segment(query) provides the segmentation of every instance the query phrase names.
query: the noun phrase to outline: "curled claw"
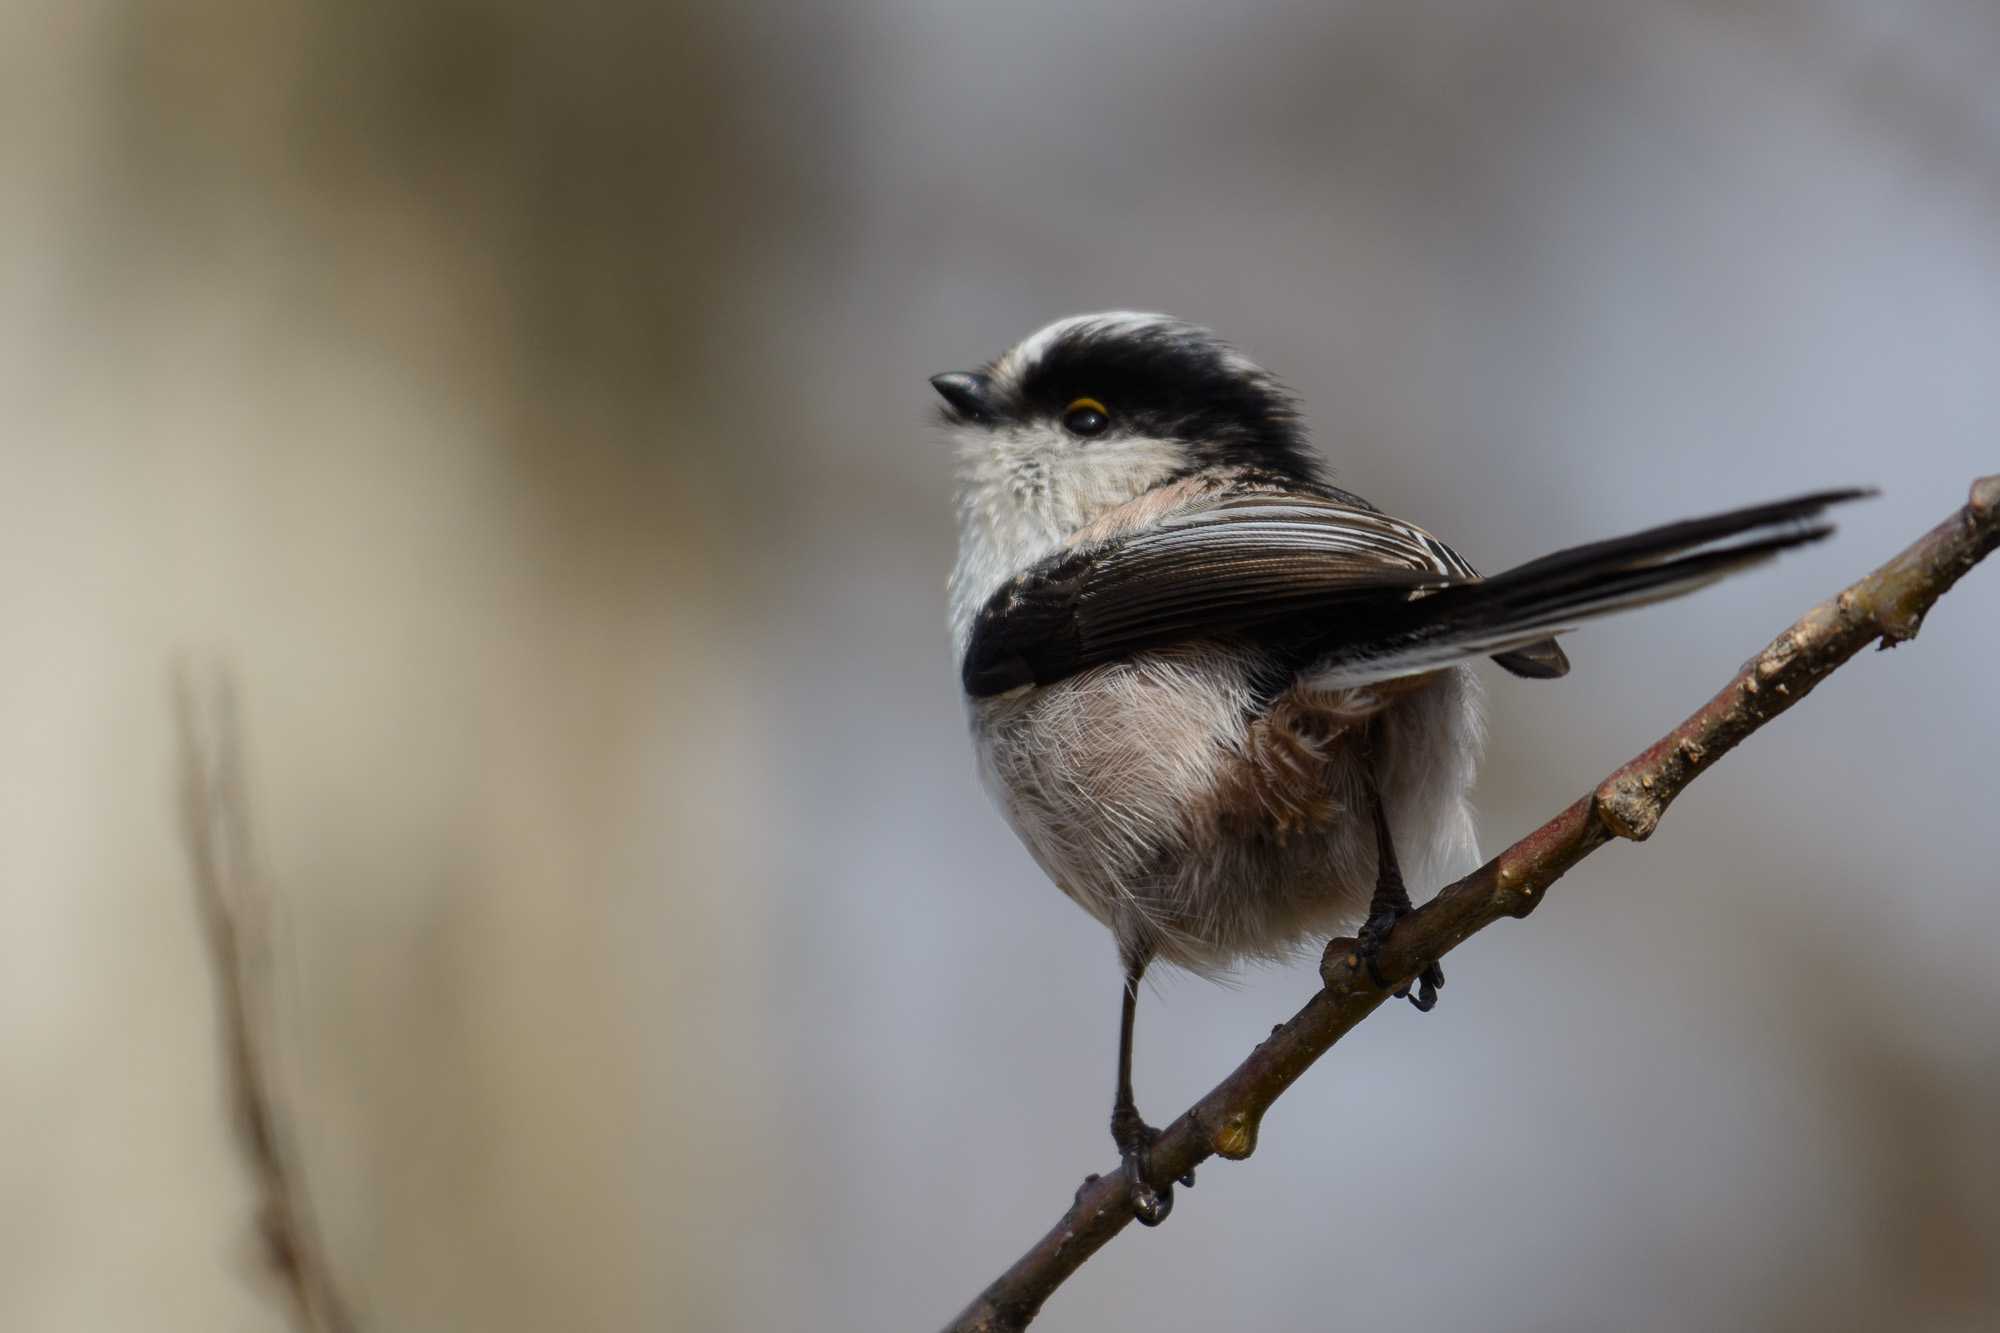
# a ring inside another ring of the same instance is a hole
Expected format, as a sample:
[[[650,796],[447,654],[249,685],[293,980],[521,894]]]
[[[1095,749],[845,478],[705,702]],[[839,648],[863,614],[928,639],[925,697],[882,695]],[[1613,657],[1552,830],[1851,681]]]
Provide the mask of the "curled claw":
[[[1406,983],[1393,993],[1396,998],[1407,998],[1419,1012],[1429,1012],[1437,1004],[1437,991],[1444,986],[1444,978],[1440,964],[1432,959],[1415,978],[1416,994],[1411,994],[1411,983]]]
[[[1118,1141],[1123,1169],[1135,1217],[1145,1226],[1157,1226],[1169,1215],[1173,1206],[1172,1183],[1154,1185],[1150,1151],[1160,1136],[1160,1131],[1139,1121],[1135,1111],[1122,1111],[1114,1120],[1114,1138]],[[1177,1177],[1178,1183],[1191,1187],[1194,1182],[1194,1168],[1190,1168]]]
[[[1127,1155],[1123,1160],[1135,1219],[1147,1227],[1156,1227],[1167,1218],[1172,1211],[1173,1201],[1171,1186],[1156,1190],[1147,1179],[1146,1153],[1140,1152]]]
[[[1384,941],[1397,920],[1408,912],[1370,918],[1357,937],[1356,951],[1366,967],[1371,979],[1377,987],[1387,987],[1389,983],[1379,969],[1379,953]],[[1431,959],[1411,980],[1400,985],[1391,992],[1395,998],[1407,998],[1419,1012],[1429,1012],[1437,1004],[1437,992],[1444,986],[1444,976],[1440,963]]]

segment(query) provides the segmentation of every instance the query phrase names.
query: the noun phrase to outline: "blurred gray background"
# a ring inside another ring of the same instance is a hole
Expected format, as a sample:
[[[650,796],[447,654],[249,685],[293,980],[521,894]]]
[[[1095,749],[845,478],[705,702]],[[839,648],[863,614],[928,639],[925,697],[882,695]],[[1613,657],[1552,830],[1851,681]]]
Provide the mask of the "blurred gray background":
[[[277,1001],[283,1083],[338,1276],[365,1330],[931,1328],[1052,1223],[1084,1172],[1103,1169],[1118,976],[1107,936],[1045,883],[976,787],[942,624],[952,481],[923,378],[980,361],[1057,314],[1138,305],[1214,325],[1296,385],[1344,484],[1441,532],[1484,568],[1704,509],[1835,484],[1883,485],[1833,541],[1721,589],[1578,634],[1560,686],[1491,678],[1492,751],[1478,792],[1489,849],[1538,823],[1687,711],[1796,614],[1930,527],[2000,462],[2000,12],[1988,3],[1352,3],[733,6],[278,0],[16,0],[0,11],[0,910],[0,1326],[20,1330],[282,1329],[251,1242],[252,1186],[229,1137],[207,970],[173,813],[172,669],[230,672],[242,695],[257,834],[282,906]],[[1384,1011],[1277,1106],[1253,1161],[1209,1168],[1164,1229],[1125,1235],[1050,1302],[1045,1328],[1980,1329],[2000,1327],[2000,909],[1994,793],[2000,569],[1982,569],[1939,607],[1916,644],[1859,661],[1690,791],[1648,848],[1612,847],[1574,874],[1530,925],[1502,925],[1456,956],[1439,1012]],[[1316,985],[1308,965],[1156,986],[1140,1021],[1139,1101],[1158,1120],[1203,1091]]]

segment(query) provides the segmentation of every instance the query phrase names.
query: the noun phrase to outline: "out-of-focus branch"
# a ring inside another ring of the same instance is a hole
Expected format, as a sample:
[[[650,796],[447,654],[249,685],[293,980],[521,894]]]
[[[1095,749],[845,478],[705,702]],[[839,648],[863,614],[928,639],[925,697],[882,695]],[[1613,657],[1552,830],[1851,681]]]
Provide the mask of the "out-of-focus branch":
[[[1377,960],[1390,987],[1375,986],[1346,938],[1331,941],[1321,964],[1323,987],[1291,1020],[1281,1025],[1228,1077],[1167,1127],[1151,1150],[1151,1170],[1162,1183],[1180,1176],[1211,1156],[1242,1160],[1254,1150],[1262,1114],[1304,1071],[1420,968],[1502,917],[1524,917],[1540,903],[1546,889],[1580,860],[1617,836],[1641,842],[1653,833],[1666,809],[1686,786],[1754,731],[1790,707],[1869,642],[1886,648],[1914,637],[1931,604],[2000,543],[2000,474],[1974,482],[1967,505],[1888,563],[1808,613],[1755,657],[1713,699],[1567,809],[1398,923]],[[983,1333],[1025,1328],[1055,1289],[1132,1220],[1129,1189],[1117,1171],[1087,1178],[1061,1220],[948,1326],[948,1330]]]
[[[280,1117],[271,1038],[270,948],[271,898],[257,865],[250,831],[234,696],[224,681],[202,698],[185,671],[176,684],[183,831],[195,894],[216,977],[219,1022],[234,1120],[259,1188],[258,1227],[266,1261],[285,1289],[299,1326],[311,1333],[351,1333],[353,1327],[335,1287],[308,1205],[302,1176]]]

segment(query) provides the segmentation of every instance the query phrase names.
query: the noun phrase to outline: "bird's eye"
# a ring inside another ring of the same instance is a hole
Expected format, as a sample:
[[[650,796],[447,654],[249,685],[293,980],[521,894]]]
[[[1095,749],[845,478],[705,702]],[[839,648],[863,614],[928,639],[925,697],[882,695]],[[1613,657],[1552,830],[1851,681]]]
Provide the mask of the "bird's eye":
[[[1102,403],[1092,398],[1084,397],[1074,401],[1066,408],[1062,418],[1062,424],[1067,431],[1080,437],[1094,437],[1103,433],[1110,425],[1109,413]]]

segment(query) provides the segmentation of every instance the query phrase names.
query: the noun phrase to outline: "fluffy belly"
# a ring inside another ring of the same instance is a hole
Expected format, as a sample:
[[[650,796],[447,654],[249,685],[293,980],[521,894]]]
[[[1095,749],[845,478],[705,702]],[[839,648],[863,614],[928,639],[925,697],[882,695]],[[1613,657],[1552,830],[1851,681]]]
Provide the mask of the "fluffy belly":
[[[1475,681],[1463,669],[1442,673],[1415,690],[1379,697],[1292,691],[1273,709],[1258,699],[1251,686],[1261,659],[1256,648],[1201,644],[1153,653],[1024,693],[974,704],[973,723],[983,777],[1031,854],[1061,889],[1114,932],[1120,945],[1200,972],[1215,972],[1244,957],[1275,957],[1358,924],[1373,886],[1376,852],[1365,800],[1366,763],[1373,762],[1406,874],[1417,892],[1476,860],[1467,800],[1479,738]],[[1296,729],[1280,715],[1300,700],[1313,722]]]

